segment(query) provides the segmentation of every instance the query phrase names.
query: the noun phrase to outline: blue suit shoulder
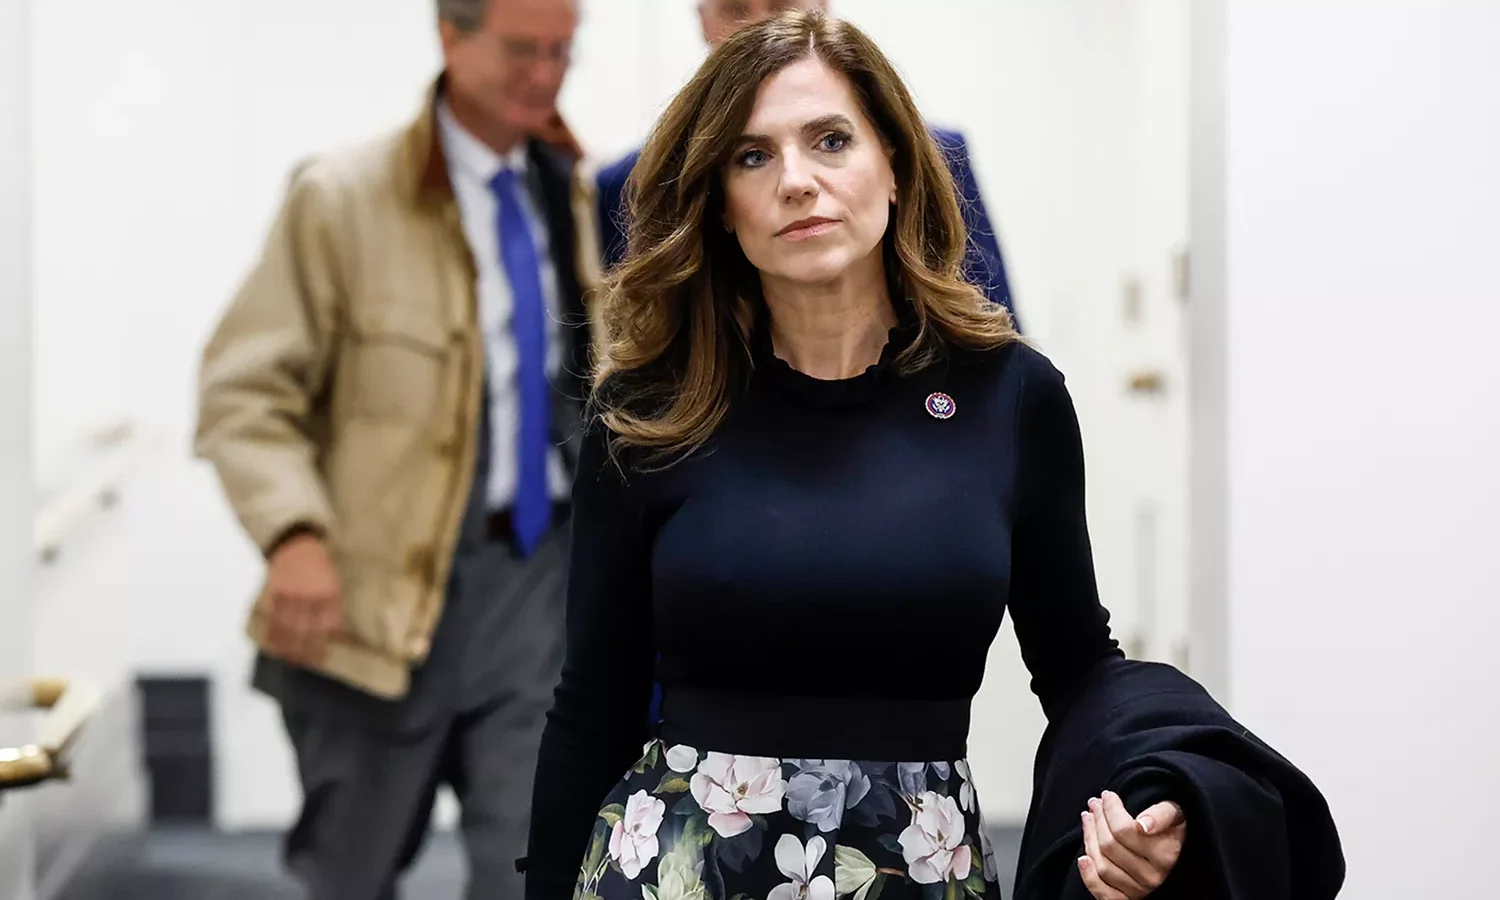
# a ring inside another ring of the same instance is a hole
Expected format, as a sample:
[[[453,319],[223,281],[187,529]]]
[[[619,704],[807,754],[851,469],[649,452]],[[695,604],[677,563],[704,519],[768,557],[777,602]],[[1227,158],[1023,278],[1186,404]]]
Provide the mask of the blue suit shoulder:
[[[966,140],[961,131],[934,126],[929,126],[929,131],[940,147],[946,152],[960,153],[966,158],[968,153]]]
[[[956,187],[966,228],[969,234],[964,266],[965,275],[971,282],[980,287],[991,301],[1006,307],[1015,315],[1008,279],[997,233],[986,207],[974,172],[967,140],[961,132],[951,129],[929,126],[929,132],[946,161]]]
[[[599,169],[596,176],[598,184],[601,188],[608,186],[617,192],[623,191],[624,184],[639,159],[640,150],[632,150],[613,162]]]
[[[606,269],[613,267],[623,258],[626,246],[624,190],[628,178],[639,159],[640,150],[633,150],[614,162],[598,170],[595,177],[598,207],[598,217],[600,233],[600,245],[603,255],[603,262]]]

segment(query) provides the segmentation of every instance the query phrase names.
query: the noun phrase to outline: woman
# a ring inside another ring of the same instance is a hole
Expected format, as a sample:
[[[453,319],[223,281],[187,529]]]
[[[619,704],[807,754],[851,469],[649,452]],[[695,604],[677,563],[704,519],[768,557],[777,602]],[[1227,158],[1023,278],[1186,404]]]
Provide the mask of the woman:
[[[1120,656],[1097,597],[1085,522],[1080,434],[1062,377],[960,273],[965,238],[952,182],[902,82],[876,47],[851,25],[804,12],[750,26],[716,50],[664,114],[640,157],[628,255],[607,286],[607,346],[575,487],[568,656],[539,756],[527,866],[530,900],[599,896],[605,900],[910,898],[1000,897],[994,862],[964,755],[971,703],[1004,611],[1010,609],[1036,692],[1050,716],[1066,708],[1071,689],[1093,665]],[[1163,881],[1182,844],[1181,809],[1165,802],[1135,819],[1109,794],[1083,813],[1086,851],[1078,868],[1096,898],[1143,897]],[[664,688],[658,739],[649,741],[645,714],[654,676]]]

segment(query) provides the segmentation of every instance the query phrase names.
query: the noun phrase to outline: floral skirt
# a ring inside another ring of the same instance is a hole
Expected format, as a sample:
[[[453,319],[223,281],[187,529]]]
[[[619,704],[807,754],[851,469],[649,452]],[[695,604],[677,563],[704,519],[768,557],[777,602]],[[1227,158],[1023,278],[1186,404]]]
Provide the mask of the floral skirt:
[[[577,884],[575,900],[926,900],[1000,900],[995,862],[966,761],[882,762],[742,756],[654,742],[607,799],[593,831]]]

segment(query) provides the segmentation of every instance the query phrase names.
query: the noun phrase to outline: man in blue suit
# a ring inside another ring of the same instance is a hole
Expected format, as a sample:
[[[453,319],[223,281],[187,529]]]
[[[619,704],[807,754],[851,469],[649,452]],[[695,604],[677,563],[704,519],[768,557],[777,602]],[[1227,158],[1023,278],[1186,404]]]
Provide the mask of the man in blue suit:
[[[959,132],[932,127],[932,134],[947,160],[960,195],[964,218],[970,236],[964,269],[971,280],[982,288],[991,301],[1005,306],[1015,315],[998,240],[982,199],[972,167],[966,141]],[[638,149],[600,171],[596,179],[604,268],[611,268],[623,258],[626,249],[624,187],[639,155]],[[712,49],[740,28],[773,14],[792,9],[827,8],[828,0],[700,0],[698,8],[704,39]]]

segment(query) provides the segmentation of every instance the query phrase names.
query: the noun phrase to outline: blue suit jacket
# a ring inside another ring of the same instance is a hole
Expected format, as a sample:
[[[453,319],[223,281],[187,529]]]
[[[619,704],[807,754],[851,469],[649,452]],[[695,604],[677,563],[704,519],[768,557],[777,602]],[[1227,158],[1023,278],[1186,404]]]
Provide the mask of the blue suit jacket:
[[[973,171],[965,138],[958,132],[934,128],[930,131],[947,161],[954,181],[959,191],[962,210],[969,237],[965,261],[965,271],[970,280],[982,288],[991,301],[1003,305],[1015,315],[998,239],[984,204]],[[623,258],[627,246],[623,226],[625,211],[623,194],[626,181],[638,159],[639,151],[633,151],[620,160],[602,169],[596,177],[604,268],[611,268]]]

